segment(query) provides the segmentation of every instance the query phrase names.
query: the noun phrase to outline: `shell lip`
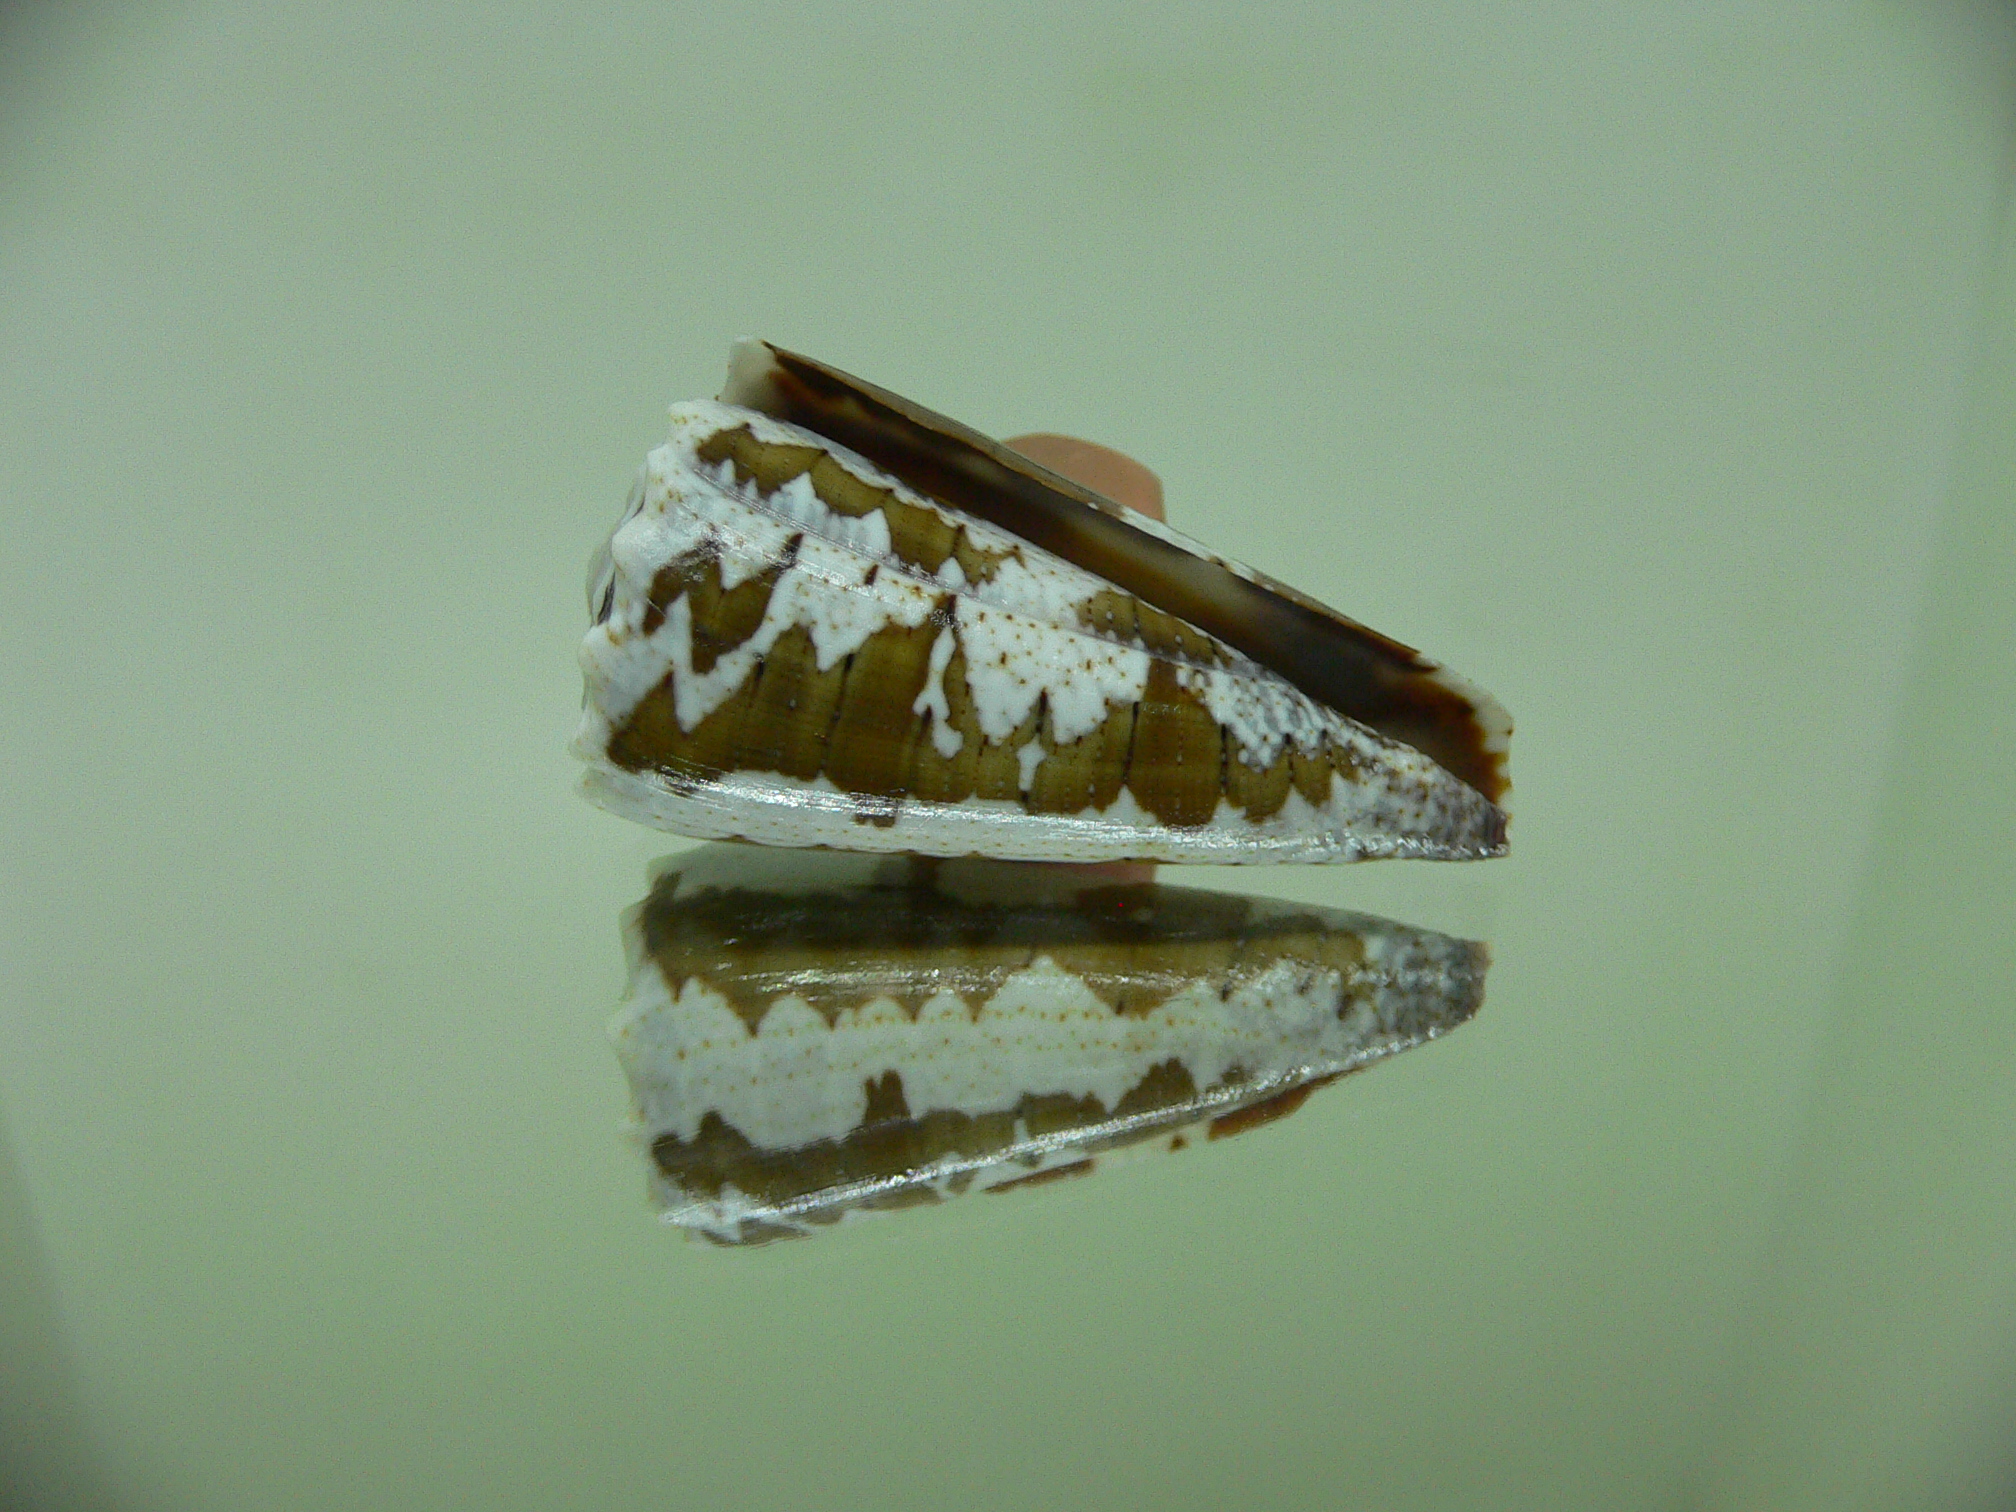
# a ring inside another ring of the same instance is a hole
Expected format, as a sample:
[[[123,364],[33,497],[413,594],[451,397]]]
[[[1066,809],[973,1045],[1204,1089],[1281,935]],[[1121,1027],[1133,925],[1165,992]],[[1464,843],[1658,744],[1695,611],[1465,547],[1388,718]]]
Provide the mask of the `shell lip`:
[[[977,431],[827,364],[766,342],[738,341],[720,400],[794,424],[851,449],[913,488],[973,514],[1080,566],[1229,644],[1327,707],[1420,752],[1496,805],[1508,792],[1507,754],[1512,722],[1496,701],[1418,652],[1260,574],[1235,568],[1183,537],[1029,460]]]

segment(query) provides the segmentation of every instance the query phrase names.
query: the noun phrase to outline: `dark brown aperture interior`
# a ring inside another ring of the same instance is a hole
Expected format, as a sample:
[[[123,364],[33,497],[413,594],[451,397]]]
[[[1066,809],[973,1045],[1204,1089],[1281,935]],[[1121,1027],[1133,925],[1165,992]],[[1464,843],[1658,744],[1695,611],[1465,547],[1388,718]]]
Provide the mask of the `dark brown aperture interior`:
[[[771,347],[773,361],[758,392],[740,388],[723,397],[848,446],[919,491],[949,503],[1083,567],[1155,606],[1216,636],[1319,702],[1421,752],[1495,803],[1508,787],[1502,754],[1488,749],[1486,732],[1471,701],[1433,677],[1436,668],[1416,651],[1322,607],[1255,582],[1134,526],[1112,505],[971,429],[814,360]]]

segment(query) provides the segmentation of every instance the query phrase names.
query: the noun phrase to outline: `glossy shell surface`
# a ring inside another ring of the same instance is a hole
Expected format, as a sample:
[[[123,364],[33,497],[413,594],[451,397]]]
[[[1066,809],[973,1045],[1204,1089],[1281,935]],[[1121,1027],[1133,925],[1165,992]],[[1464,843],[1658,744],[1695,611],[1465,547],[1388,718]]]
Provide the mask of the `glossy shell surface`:
[[[805,371],[839,386],[830,413],[792,396],[790,355],[744,344],[731,380],[729,401],[675,404],[669,441],[653,453],[590,590],[596,621],[582,649],[587,691],[576,750],[588,763],[587,794],[613,812],[686,835],[860,850],[1047,860],[1277,861],[1408,857],[1470,859],[1503,853],[1502,754],[1509,725],[1490,701],[1410,652],[914,406],[813,364]],[[1313,696],[1287,674],[1361,698],[1360,719]],[[1371,722],[1386,723],[1440,752],[1448,766]],[[1266,661],[1271,638],[1291,644],[1278,669]],[[878,448],[874,461],[829,432]]]

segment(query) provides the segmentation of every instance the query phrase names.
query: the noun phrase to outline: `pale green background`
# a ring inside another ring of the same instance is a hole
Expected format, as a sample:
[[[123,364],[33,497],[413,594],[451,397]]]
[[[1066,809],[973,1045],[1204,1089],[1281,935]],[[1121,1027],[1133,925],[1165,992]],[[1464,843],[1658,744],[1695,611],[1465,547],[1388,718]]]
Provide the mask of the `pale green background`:
[[[27,7],[0,17],[0,611],[6,622],[0,1066],[4,1439],[16,1491],[135,1508],[1873,1508],[2006,1506],[2016,1484],[2016,850],[2007,772],[2016,743],[2016,231],[2009,222],[2016,18],[2001,5],[1314,5],[1301,9],[1075,5],[667,6],[613,14],[337,5]],[[712,1253],[653,1225],[604,1026],[622,980],[615,919],[668,841],[588,809],[570,791],[582,570],[673,398],[710,394],[737,334],[769,335],[992,431],[1075,430],[1159,468],[1180,527],[1452,662],[1515,711],[1515,858],[1493,865],[1199,876],[1489,937],[1499,958],[1481,1020],[1245,1139],[1023,1199],[977,1200],[758,1253]]]

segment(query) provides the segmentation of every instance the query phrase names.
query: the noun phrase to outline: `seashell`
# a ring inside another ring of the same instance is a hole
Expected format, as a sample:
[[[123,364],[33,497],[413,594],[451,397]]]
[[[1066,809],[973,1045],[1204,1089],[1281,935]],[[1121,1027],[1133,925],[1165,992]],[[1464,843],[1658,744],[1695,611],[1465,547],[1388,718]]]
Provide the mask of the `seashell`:
[[[1460,1026],[1482,1003],[1485,947],[1347,912],[1147,883],[1120,884],[1078,868],[965,859],[945,862],[715,845],[674,858],[626,920],[631,986],[611,1034],[631,1088],[654,1198],[666,1220],[719,1243],[751,1243],[814,1232],[847,1216],[1085,1175],[1119,1149],[1173,1149],[1239,1132],[1291,1112],[1318,1086]]]
[[[738,343],[722,400],[673,405],[670,441],[655,451],[591,578],[584,712],[576,742],[589,798],[620,815],[690,836],[848,849],[1042,860],[1342,861],[1382,857],[1473,859],[1504,854],[1507,717],[1490,698],[1414,652],[1053,473],[969,429],[821,364],[759,342]]]

